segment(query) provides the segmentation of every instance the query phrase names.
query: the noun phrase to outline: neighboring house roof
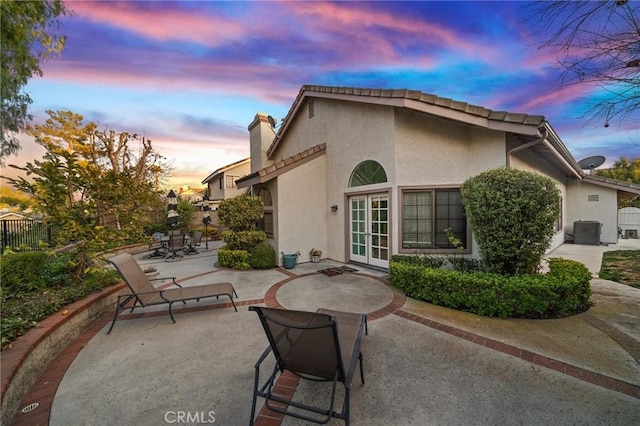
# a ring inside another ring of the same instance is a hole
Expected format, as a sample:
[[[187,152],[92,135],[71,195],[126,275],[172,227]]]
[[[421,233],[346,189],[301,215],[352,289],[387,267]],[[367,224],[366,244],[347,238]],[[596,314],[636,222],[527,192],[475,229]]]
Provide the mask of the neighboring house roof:
[[[595,185],[611,188],[623,193],[628,196],[633,197],[640,195],[640,184],[637,184],[618,180],[599,176],[591,175],[585,175],[583,178],[584,181]]]
[[[196,195],[203,196],[206,191],[205,189],[196,189],[191,188],[184,190],[180,190],[177,195],[179,196],[183,196]]]
[[[21,214],[12,212],[1,214],[0,215],[0,220],[21,220],[28,219],[27,217]]]
[[[227,171],[236,167],[244,164],[250,162],[250,157],[243,159],[230,164],[224,166],[216,170],[206,177],[202,182],[202,184],[206,184],[219,176],[223,174]]]
[[[238,188],[242,188],[257,184],[266,182],[276,177],[281,174],[309,161],[320,156],[325,154],[326,150],[326,143],[323,143],[310,148],[266,167],[239,179],[236,182]]]
[[[292,106],[283,120],[278,132],[267,152],[268,158],[272,159],[289,126],[307,98],[324,98],[405,108],[476,126],[505,132],[512,135],[523,144],[531,143],[539,139],[531,148],[568,175],[578,177],[585,176],[583,171],[547,121],[544,116],[493,110],[446,98],[414,90],[402,89],[374,89],[305,85],[300,90]]]

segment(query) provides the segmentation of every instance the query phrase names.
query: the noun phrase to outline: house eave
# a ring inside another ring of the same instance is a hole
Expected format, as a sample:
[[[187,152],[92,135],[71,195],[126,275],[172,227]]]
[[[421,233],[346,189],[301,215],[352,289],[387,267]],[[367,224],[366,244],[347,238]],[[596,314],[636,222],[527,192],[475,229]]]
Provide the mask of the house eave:
[[[603,187],[614,189],[618,191],[621,195],[627,197],[634,198],[640,195],[640,185],[631,183],[603,177],[590,175],[586,175],[583,177],[583,181],[591,184]]]
[[[208,183],[221,175],[225,175],[223,173],[233,168],[246,163],[250,161],[250,156],[241,160],[226,165],[216,170],[206,177],[201,183],[204,184],[208,184]]]
[[[326,144],[324,143],[310,148],[294,155],[272,164],[264,168],[242,178],[236,181],[237,188],[243,188],[258,184],[266,183],[280,175],[316,158],[320,157],[326,153]]]
[[[303,85],[267,152],[267,158],[272,159],[283,137],[307,98],[333,99],[335,100],[404,108],[476,126],[499,131],[517,133],[525,135],[534,136],[538,134],[538,129],[545,121],[543,116],[492,110],[478,106],[413,90],[401,89],[370,89]]]

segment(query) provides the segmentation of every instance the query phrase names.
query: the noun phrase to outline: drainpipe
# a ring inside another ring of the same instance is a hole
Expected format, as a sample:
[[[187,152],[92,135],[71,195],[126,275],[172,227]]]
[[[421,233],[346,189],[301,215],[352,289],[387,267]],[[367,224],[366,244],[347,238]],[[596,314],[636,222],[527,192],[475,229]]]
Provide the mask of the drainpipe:
[[[510,163],[511,157],[514,153],[522,150],[527,149],[543,141],[547,138],[548,134],[546,127],[542,128],[543,135],[537,139],[523,145],[518,146],[512,149],[507,152],[506,161],[506,167],[511,169]]]

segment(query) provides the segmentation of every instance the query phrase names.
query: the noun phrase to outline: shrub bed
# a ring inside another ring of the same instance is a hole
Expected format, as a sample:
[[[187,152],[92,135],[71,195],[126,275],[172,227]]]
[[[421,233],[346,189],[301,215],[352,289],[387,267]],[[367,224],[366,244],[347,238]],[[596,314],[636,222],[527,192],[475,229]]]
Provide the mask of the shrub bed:
[[[67,304],[83,298],[94,292],[119,282],[115,271],[96,266],[87,267],[80,277],[76,277],[77,269],[77,252],[68,252],[56,254],[49,252],[21,252],[3,255],[0,259],[0,270],[2,270],[2,285],[0,289],[1,305],[1,319],[0,328],[2,349],[9,347],[13,341],[47,317],[58,311]]]
[[[223,246],[218,249],[218,262],[221,267],[230,268],[240,270],[247,270],[251,269],[251,265],[249,263],[249,252],[245,250],[236,250],[228,248],[227,246]]]
[[[510,276],[481,272],[464,272],[431,268],[394,258],[390,264],[390,283],[405,292],[409,297],[442,306],[474,313],[480,315],[507,318],[552,318],[565,316],[587,310],[591,305],[589,298],[591,294],[590,285],[591,275],[586,267],[580,263],[566,259],[552,258],[549,263],[550,272],[546,274],[516,275]]]

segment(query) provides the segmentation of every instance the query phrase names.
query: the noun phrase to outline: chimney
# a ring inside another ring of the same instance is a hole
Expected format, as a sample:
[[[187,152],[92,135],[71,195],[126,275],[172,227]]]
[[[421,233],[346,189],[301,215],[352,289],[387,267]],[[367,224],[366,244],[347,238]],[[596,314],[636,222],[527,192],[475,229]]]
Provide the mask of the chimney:
[[[267,157],[266,153],[274,139],[275,133],[269,120],[269,115],[262,113],[257,113],[253,121],[248,127],[250,134],[250,146],[251,168],[251,174],[271,164]]]

